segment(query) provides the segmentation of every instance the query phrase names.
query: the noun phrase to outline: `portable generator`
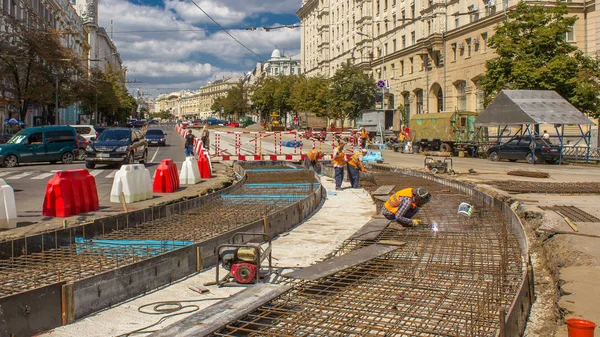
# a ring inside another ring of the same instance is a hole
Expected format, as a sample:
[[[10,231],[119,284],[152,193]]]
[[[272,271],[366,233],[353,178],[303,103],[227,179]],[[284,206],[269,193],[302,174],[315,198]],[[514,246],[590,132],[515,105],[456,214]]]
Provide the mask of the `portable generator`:
[[[259,280],[270,275],[272,271],[272,251],[271,238],[267,234],[261,233],[249,233],[244,232],[234,234],[232,241],[235,244],[225,244],[218,246],[217,250],[216,279],[216,284],[220,286],[228,284],[232,278],[239,284],[245,284],[258,283]],[[219,278],[219,268],[221,267],[230,272],[222,279]],[[252,237],[256,242],[246,242],[245,237]],[[263,263],[268,259],[268,266],[263,269]],[[237,244],[234,242],[242,242]],[[266,245],[265,249],[262,245]]]
[[[424,164],[424,169],[434,174],[443,173],[447,173],[454,174],[452,158],[444,158],[444,160],[436,160],[432,157],[425,157]]]

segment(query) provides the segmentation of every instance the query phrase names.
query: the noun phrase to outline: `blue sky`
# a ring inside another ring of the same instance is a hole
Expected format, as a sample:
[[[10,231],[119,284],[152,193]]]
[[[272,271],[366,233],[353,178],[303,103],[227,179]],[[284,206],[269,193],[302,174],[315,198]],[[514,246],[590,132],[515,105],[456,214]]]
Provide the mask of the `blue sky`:
[[[99,22],[110,33],[110,22],[113,21],[113,39],[128,71],[128,79],[138,81],[143,83],[129,85],[130,89],[139,88],[149,96],[185,89],[196,90],[209,81],[226,76],[238,76],[253,69],[261,59],[248,51],[225,33],[189,0],[99,0]],[[299,24],[299,20],[295,14],[301,4],[301,0],[194,0],[199,6],[241,42],[261,57],[263,61],[268,59],[275,46],[287,55],[298,54],[300,49],[300,28],[291,29],[287,28],[265,31],[262,27]],[[258,27],[259,29],[250,31],[245,28]]]

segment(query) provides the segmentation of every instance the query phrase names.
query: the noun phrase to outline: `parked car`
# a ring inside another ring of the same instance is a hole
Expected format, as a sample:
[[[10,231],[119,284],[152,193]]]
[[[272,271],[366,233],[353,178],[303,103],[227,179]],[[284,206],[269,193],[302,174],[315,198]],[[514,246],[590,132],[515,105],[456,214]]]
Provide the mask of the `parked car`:
[[[233,122],[229,123],[225,126],[238,128],[240,127],[240,123],[238,122]]]
[[[560,153],[560,147],[558,146],[550,145],[540,138],[533,139],[535,143],[534,154],[532,156],[531,143],[531,139],[527,136],[523,136],[514,138],[504,144],[493,146],[488,150],[488,158],[493,161],[498,161],[502,159],[507,159],[512,162],[516,162],[518,160],[524,160],[532,164],[535,159],[535,163],[545,162],[548,163],[554,163],[558,160]]]
[[[78,149],[77,140],[77,132],[73,127],[67,126],[43,126],[28,128],[20,131],[5,143],[0,145],[0,162],[5,167],[14,167],[21,163],[38,162],[49,162],[53,164],[59,161],[65,164],[71,164]]]
[[[153,145],[162,146],[166,146],[166,133],[164,133],[162,129],[148,129],[145,135],[149,146]]]
[[[158,125],[159,123],[159,121],[152,119],[154,120],[149,121],[148,124],[151,125]]]
[[[76,130],[78,134],[82,135],[86,140],[91,141],[96,140],[99,135],[99,134],[92,125],[73,125],[72,127]]]
[[[105,164],[117,166],[125,164],[134,164],[136,160],[142,163],[146,163],[148,155],[148,142],[143,133],[137,129],[129,128],[111,128],[104,131],[95,142],[91,143],[87,148],[86,155],[86,168],[93,169],[98,164]]]
[[[107,127],[101,126],[94,126],[94,128],[98,136],[105,130],[107,129]]]
[[[77,136],[77,146],[78,150],[76,154],[76,160],[85,160],[85,154],[87,147],[89,143],[84,137],[79,134]]]

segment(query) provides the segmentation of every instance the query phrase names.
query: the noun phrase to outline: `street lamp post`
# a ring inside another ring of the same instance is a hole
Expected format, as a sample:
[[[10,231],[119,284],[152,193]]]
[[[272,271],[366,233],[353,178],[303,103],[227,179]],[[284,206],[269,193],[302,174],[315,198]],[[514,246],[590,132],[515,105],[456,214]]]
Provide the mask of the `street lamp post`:
[[[58,99],[59,81],[58,76],[57,74],[55,85],[56,83],[55,101],[55,125],[59,125],[59,113],[58,109],[59,109]]]

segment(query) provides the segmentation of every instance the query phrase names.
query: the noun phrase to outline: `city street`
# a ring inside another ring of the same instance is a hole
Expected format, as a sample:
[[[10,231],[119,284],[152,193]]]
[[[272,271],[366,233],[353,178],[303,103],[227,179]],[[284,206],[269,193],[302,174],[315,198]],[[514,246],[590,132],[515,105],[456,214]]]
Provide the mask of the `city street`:
[[[25,226],[37,222],[51,219],[42,216],[42,208],[46,185],[49,179],[53,177],[55,172],[62,170],[85,169],[84,161],[77,161],[70,165],[43,163],[27,164],[12,168],[0,168],[0,178],[5,180],[15,191],[18,215],[17,227]],[[167,147],[150,147],[146,166],[150,171],[151,176],[153,176],[157,166],[164,159],[173,159],[180,169],[185,157],[183,149],[183,138],[173,130],[172,126],[160,126],[167,134]],[[116,168],[100,165],[88,171],[95,177],[100,205],[99,215],[109,210],[112,206],[121,208],[119,204],[110,204],[110,194],[114,177],[117,172]],[[90,214],[82,214],[79,218],[84,218]]]

